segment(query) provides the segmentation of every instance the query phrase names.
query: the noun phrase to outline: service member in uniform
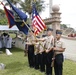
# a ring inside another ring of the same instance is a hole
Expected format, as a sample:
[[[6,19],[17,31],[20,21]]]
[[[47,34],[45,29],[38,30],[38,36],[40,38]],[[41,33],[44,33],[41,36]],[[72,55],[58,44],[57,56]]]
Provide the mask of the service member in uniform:
[[[36,66],[34,66],[36,70],[39,69],[39,42],[37,41],[35,41],[34,46],[34,65]]]
[[[39,58],[40,70],[41,72],[45,72],[45,51],[44,47],[45,41],[40,41],[39,48]]]
[[[64,42],[60,39],[61,37],[62,32],[59,30],[57,30],[56,33],[56,39],[57,39],[55,44],[56,48],[55,46],[53,49],[55,52],[55,56],[54,65],[55,75],[62,75],[63,65],[63,61],[64,57],[63,59],[63,53],[65,50],[65,46]]]
[[[52,67],[51,66],[53,54],[53,50],[54,42],[54,38],[52,34],[53,29],[49,28],[47,30],[47,36],[45,44],[45,47],[46,51],[45,49],[46,55],[46,75],[52,75]]]
[[[35,69],[39,69],[40,67],[40,71],[43,72],[45,71],[45,52],[44,47],[45,41],[44,43],[45,39],[44,37],[41,38],[37,36],[36,40],[37,42],[35,44]]]
[[[31,32],[30,30],[29,35],[27,38],[27,43],[26,43],[28,46],[28,59],[29,67],[33,68],[34,66],[34,46],[33,42],[34,38],[32,30]]]

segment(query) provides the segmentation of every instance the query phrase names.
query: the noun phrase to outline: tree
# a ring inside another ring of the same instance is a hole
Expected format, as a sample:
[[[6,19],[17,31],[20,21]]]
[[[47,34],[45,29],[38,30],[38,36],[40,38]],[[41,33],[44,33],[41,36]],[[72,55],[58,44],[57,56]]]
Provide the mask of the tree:
[[[12,4],[13,2],[14,5],[19,4],[19,2],[22,0],[10,0]],[[8,0],[3,0],[5,3],[5,5],[9,5],[7,1]]]
[[[61,24],[61,29],[66,29],[67,27],[67,25],[65,24]]]
[[[24,0],[23,2],[22,0],[20,4],[22,8],[26,13],[27,11],[29,15],[30,14],[32,13],[32,6],[33,0]],[[45,7],[43,5],[44,1],[40,0],[36,0],[35,2],[36,6],[38,12],[41,12]]]
[[[4,10],[0,9],[0,25],[6,25],[7,23],[7,21]]]

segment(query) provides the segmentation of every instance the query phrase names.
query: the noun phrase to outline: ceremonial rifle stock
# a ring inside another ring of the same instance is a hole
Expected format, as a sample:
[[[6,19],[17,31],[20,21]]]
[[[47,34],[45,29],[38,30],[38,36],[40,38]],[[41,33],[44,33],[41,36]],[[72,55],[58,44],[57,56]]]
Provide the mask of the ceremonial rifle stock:
[[[52,60],[51,67],[54,67],[54,63],[55,57],[55,50],[53,56]]]
[[[55,54],[56,56],[54,49],[53,52],[53,56],[52,60],[51,67],[55,67],[54,66]],[[54,40],[54,48],[55,46],[55,41],[57,40]]]

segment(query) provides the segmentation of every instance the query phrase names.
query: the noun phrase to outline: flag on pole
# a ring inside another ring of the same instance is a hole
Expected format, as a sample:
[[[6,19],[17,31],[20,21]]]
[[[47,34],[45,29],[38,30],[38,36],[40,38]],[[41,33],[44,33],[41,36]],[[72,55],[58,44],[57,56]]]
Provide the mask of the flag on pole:
[[[35,4],[33,4],[32,17],[32,24],[34,31],[35,35],[37,35],[41,32],[46,28],[46,26],[41,18],[38,13],[36,9]]]
[[[19,30],[23,32],[23,33],[27,35],[28,33],[28,27],[22,22],[15,22],[13,12],[12,11],[7,9],[2,2],[1,3],[4,7],[5,12],[8,20],[9,26],[10,29],[13,25],[16,25]]]
[[[28,34],[28,30],[29,30],[26,25],[22,22],[16,22],[16,24],[17,28],[25,34],[27,35]],[[29,26],[28,23],[27,25]]]
[[[4,6],[5,13],[8,20],[9,25],[9,29],[10,28],[15,25],[14,16],[11,14],[13,14],[12,11],[9,10]]]
[[[20,18],[22,20],[26,21],[27,19],[27,15],[23,12],[17,8],[8,0],[7,0],[10,5],[12,8],[17,14]]]

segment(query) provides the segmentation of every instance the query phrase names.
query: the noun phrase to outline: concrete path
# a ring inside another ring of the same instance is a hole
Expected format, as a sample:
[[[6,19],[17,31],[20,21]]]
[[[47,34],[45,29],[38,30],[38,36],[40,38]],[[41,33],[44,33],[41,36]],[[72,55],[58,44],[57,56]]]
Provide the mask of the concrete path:
[[[65,42],[66,48],[66,49],[64,53],[65,58],[76,61],[76,40],[74,38],[74,40],[63,38],[61,39]]]

